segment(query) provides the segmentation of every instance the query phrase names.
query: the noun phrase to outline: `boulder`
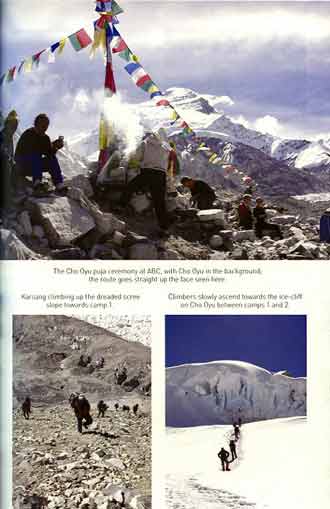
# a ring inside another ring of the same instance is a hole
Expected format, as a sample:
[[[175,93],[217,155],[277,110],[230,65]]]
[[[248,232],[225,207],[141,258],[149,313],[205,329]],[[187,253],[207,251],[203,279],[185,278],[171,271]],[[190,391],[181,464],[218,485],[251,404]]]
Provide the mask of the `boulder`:
[[[289,251],[289,254],[298,254],[304,256],[305,259],[313,259],[318,257],[319,250],[319,246],[313,242],[304,241],[300,241],[292,247]]]
[[[79,205],[76,201],[66,197],[47,197],[38,199],[34,198],[29,199],[28,205],[34,217],[36,218],[36,222],[42,224],[43,227],[50,242],[54,247],[59,246],[66,246],[70,244],[81,236],[94,228],[95,222],[90,213],[84,208]]]
[[[118,231],[115,231],[113,234],[112,239],[113,243],[119,246],[122,246],[126,238],[124,234]]]
[[[232,232],[234,233],[232,237],[234,242],[241,242],[247,240],[251,240],[249,241],[254,242],[256,239],[255,231],[253,230],[240,230]]]
[[[210,246],[214,249],[216,249],[220,248],[223,244],[223,238],[219,235],[214,235],[210,238],[209,242]]]
[[[89,179],[87,176],[83,175],[76,175],[68,181],[66,181],[66,184],[75,188],[77,188],[83,191],[84,195],[89,198],[93,196],[94,192]]]
[[[294,224],[297,220],[297,216],[291,215],[277,215],[279,216],[274,216],[271,218],[271,222],[275,224],[281,225]]]
[[[306,237],[300,228],[298,228],[293,226],[289,228],[289,234],[295,237],[296,240],[306,240]]]
[[[197,213],[197,215],[198,219],[202,222],[214,222],[219,221],[223,222],[225,221],[224,214],[223,210],[219,209],[210,209],[208,210],[202,210]]]
[[[141,259],[142,260],[147,260],[158,259],[158,253],[157,249],[154,244],[150,243],[139,243],[132,245],[129,249],[129,259],[137,260]]]
[[[33,260],[43,258],[34,252],[30,249],[18,238],[14,232],[5,229],[1,229],[1,259],[6,260]]]

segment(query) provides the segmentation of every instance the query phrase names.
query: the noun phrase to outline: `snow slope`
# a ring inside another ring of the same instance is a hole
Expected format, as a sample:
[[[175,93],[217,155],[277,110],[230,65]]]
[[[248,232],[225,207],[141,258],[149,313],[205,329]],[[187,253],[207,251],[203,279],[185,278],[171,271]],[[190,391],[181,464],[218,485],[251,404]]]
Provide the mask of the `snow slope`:
[[[235,361],[217,361],[201,364],[188,364],[167,368],[166,373],[166,418],[168,426],[192,426],[216,424],[229,424],[241,416],[245,422],[291,416],[306,415],[306,379],[289,377],[281,374],[273,374],[264,369],[248,363]]]
[[[240,439],[237,446],[238,460],[231,464],[231,472],[222,472],[217,454],[221,447],[228,449],[228,439],[232,431],[232,426],[210,426],[190,428],[168,428],[166,436],[166,509],[245,509],[249,508],[264,509],[311,509],[315,507],[325,509],[324,500],[329,501],[327,488],[323,486],[324,492],[315,489],[317,483],[315,470],[309,459],[309,430],[306,418],[297,418],[279,419],[243,425]]]

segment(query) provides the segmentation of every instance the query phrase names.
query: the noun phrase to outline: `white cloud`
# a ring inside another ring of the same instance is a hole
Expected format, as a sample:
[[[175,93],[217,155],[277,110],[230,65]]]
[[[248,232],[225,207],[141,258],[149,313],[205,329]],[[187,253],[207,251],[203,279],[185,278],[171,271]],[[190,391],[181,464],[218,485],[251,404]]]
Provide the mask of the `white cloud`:
[[[240,124],[249,129],[252,129],[253,127],[249,121],[242,115],[238,115],[240,116],[234,117],[230,116],[229,118],[235,123]]]
[[[276,136],[282,136],[283,134],[283,129],[279,121],[274,117],[270,115],[266,115],[264,116],[256,119],[254,123],[254,128],[258,131],[263,133],[267,133]]]
[[[311,43],[321,41],[330,37],[330,28],[329,17],[322,15],[316,8],[314,13],[309,9],[305,12],[291,4],[287,6],[283,5],[277,7],[275,3],[256,7],[236,7],[234,1],[232,7],[224,6],[219,2],[202,6],[189,2],[180,2],[170,13],[167,5],[160,3],[155,7],[142,3],[138,7],[134,1],[123,5],[125,12],[120,15],[121,27],[127,36],[128,44],[132,43],[155,48],[193,42],[203,45],[226,41],[271,41],[275,39],[302,39]],[[92,26],[92,22],[97,16],[92,2],[83,3],[79,0],[73,1],[59,0],[42,5],[39,0],[29,0],[27,9],[25,0],[4,0],[5,14],[17,26],[16,37],[26,36],[27,31],[44,39],[46,36],[52,42],[53,37],[65,35],[81,28]],[[178,24],[173,23],[173,15],[180,19]],[[24,16],[17,16],[17,12],[24,12]]]

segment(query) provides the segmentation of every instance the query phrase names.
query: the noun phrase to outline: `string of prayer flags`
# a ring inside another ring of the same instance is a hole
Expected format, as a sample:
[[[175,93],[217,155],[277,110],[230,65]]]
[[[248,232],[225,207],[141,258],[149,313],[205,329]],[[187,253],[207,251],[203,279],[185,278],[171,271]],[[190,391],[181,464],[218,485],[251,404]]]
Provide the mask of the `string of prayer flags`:
[[[76,51],[79,51],[84,48],[88,46],[92,43],[92,40],[83,27],[82,29],[75,33],[70,35],[69,39],[73,47]]]

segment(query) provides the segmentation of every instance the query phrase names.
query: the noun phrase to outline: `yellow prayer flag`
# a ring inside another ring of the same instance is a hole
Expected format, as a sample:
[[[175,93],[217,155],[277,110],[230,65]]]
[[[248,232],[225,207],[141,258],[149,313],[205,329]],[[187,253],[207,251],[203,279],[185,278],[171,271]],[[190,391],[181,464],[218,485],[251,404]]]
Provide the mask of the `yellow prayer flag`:
[[[27,73],[31,72],[33,67],[33,61],[32,57],[29,57],[29,58],[25,60],[24,65],[24,71]]]
[[[59,55],[62,53],[66,43],[67,39],[68,38],[64,38],[59,41],[59,46],[57,52],[58,56]]]

